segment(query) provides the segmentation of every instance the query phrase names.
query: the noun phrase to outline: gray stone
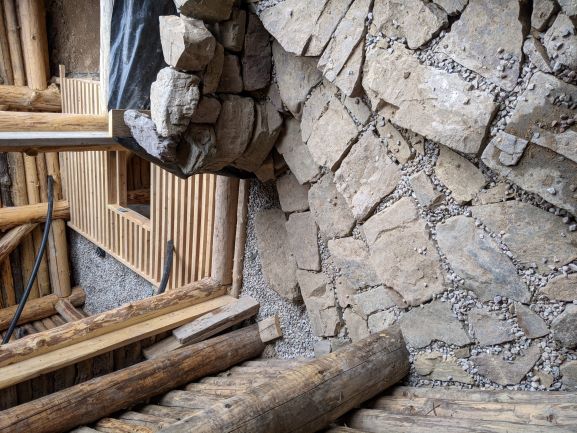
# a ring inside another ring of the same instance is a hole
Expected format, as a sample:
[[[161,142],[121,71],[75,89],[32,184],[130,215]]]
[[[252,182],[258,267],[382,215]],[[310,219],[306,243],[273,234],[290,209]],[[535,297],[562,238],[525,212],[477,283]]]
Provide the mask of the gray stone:
[[[556,11],[557,11],[558,7],[555,1],[551,0],[533,0],[533,9],[531,17],[531,26],[539,31],[544,31],[548,26],[550,19]]]
[[[368,324],[369,332],[372,334],[376,333],[381,332],[393,325],[396,321],[395,315],[393,311],[383,311],[370,315],[367,322]]]
[[[538,137],[534,136],[531,141],[540,146],[551,150],[577,164],[577,148],[574,144],[577,139],[577,131],[569,129],[564,132],[557,133],[545,130],[540,132]]]
[[[434,3],[417,0],[406,0],[402,1],[390,0],[375,0],[373,12],[373,33],[383,32],[387,37],[401,38],[405,38],[409,48],[414,49],[421,47],[439,33],[440,30],[448,24],[447,13]]]
[[[283,119],[271,103],[267,102],[260,102],[255,105],[255,120],[252,138],[246,149],[241,156],[234,161],[234,166],[245,171],[254,172],[262,165],[267,157],[271,152],[276,142],[281,131]]]
[[[286,228],[288,233],[290,246],[297,262],[297,266],[301,269],[313,271],[321,271],[319,250],[317,240],[317,227],[309,211],[302,213],[294,213],[290,215],[286,224]]]
[[[350,237],[338,239],[332,239],[328,241],[328,249],[330,253],[332,262],[339,270],[340,275],[344,276],[354,287],[360,288],[380,284],[380,281],[372,268],[369,261],[369,253],[363,241]]]
[[[216,134],[212,125],[191,123],[181,138],[181,142],[178,153],[178,163],[184,174],[188,176],[210,169],[215,166],[215,160],[218,156],[217,153]]]
[[[320,56],[324,50],[334,32],[349,8],[349,7],[353,0],[328,0],[325,5],[313,28],[308,44],[305,51],[305,56]]]
[[[460,205],[471,201],[480,190],[485,186],[487,182],[483,174],[478,168],[465,158],[455,152],[444,146],[440,146],[440,153],[435,166],[435,174],[440,181],[451,191],[452,196]]]
[[[241,93],[243,90],[243,85],[241,65],[238,56],[231,54],[225,54],[224,56],[222,73],[220,79],[217,91],[220,93]]]
[[[572,302],[577,299],[577,274],[570,274],[566,276],[562,275],[558,276],[549,281],[547,285],[540,289],[540,293],[546,296],[550,299],[559,301]]]
[[[451,381],[469,384],[473,384],[473,378],[467,373],[463,369],[457,362],[457,358],[450,356],[446,356],[439,352],[435,351],[433,352],[418,353],[414,361],[415,372],[420,375],[430,380],[447,381]]]
[[[179,142],[170,137],[162,137],[156,131],[156,126],[154,122],[148,115],[137,110],[126,110],[123,116],[125,124],[130,128],[131,134],[145,153],[163,162],[172,163],[176,162],[176,150]]]
[[[211,97],[206,97],[201,98],[197,106],[195,111],[190,119],[190,123],[208,124],[212,124],[216,123],[220,114],[221,108],[221,104],[217,98]]]
[[[174,2],[179,12],[184,15],[210,22],[227,20],[230,16],[235,0],[175,0]]]
[[[162,136],[175,136],[184,132],[190,123],[191,117],[196,110],[200,95],[198,84],[200,80],[195,76],[190,74],[179,72],[169,67],[165,67],[157,75],[156,80],[152,83],[150,92],[151,112],[151,117],[155,124],[157,132]]]
[[[355,121],[363,126],[367,124],[371,117],[372,113],[370,109],[361,98],[348,97],[343,95],[343,97],[341,100]]]
[[[563,65],[573,70],[577,69],[577,30],[571,18],[564,14],[559,13],[555,20],[544,36],[544,45],[550,58]]]
[[[266,95],[267,98],[280,113],[288,113],[284,105],[280,95],[280,91],[277,83],[273,80],[268,88]]]
[[[293,302],[299,300],[301,296],[298,289],[297,278],[297,268],[296,261],[290,249],[287,232],[285,226],[285,217],[283,212],[279,209],[272,209],[259,212],[255,218],[255,231],[259,255],[263,274],[269,286],[281,296],[286,299]]]
[[[521,18],[520,1],[483,0],[471,1],[458,21],[453,24],[450,31],[440,42],[438,46],[441,51],[463,66],[476,72],[489,80],[510,91],[517,85],[522,57],[522,47],[524,38]],[[501,61],[504,56],[508,58],[508,62]]]
[[[519,278],[515,267],[506,255],[501,252],[498,244],[480,229],[476,228],[474,219],[463,216],[456,216],[450,218],[445,222],[437,226],[437,242],[452,268],[464,281],[465,288],[474,292],[483,300],[493,300],[496,295],[502,296],[522,302],[529,302],[530,294],[527,287]]]
[[[513,195],[508,185],[504,182],[498,182],[494,187],[487,189],[483,189],[477,194],[473,200],[472,204],[476,206],[481,205],[503,202],[513,197]]]
[[[351,309],[349,308],[344,310],[343,317],[344,321],[345,321],[349,336],[353,342],[353,343],[361,340],[369,336],[369,331],[367,321]]]
[[[276,73],[277,82],[282,100],[289,110],[296,118],[300,119],[302,111],[303,104],[312,88],[320,82],[322,78],[322,74],[317,69],[317,62],[316,58],[299,57],[285,51],[278,43],[274,42],[272,47],[273,57]]]
[[[503,359],[501,355],[492,355],[484,353],[469,359],[477,366],[479,374],[500,385],[514,385],[519,383],[533,367],[540,357],[540,350],[537,345],[533,345],[524,351],[523,355],[519,356],[512,362]]]
[[[203,84],[203,94],[211,94],[216,92],[220,83],[224,65],[224,47],[217,43],[214,52],[214,56],[208,64],[203,75],[202,86]]]
[[[247,19],[246,11],[241,9],[233,8],[230,19],[213,25],[213,29],[214,35],[219,42],[229,51],[238,52],[242,51],[244,43]]]
[[[312,0],[304,2],[300,0],[286,0],[266,9],[260,14],[260,18],[267,30],[287,52],[300,56],[304,54],[312,34],[315,28],[315,24],[319,18],[328,0]]]
[[[367,50],[363,79],[363,86],[372,102],[373,109],[383,108],[385,116],[397,125],[408,129],[460,152],[475,155],[480,149],[496,107],[490,96],[478,90],[469,90],[471,85],[456,74],[450,74],[443,70],[421,64],[408,50],[396,43],[393,52],[378,46]]]
[[[560,370],[562,377],[562,381],[564,388],[564,390],[569,391],[577,391],[577,359],[572,361],[567,361],[561,365]]]
[[[429,208],[434,208],[440,205],[444,199],[444,195],[436,190],[429,177],[425,173],[424,171],[420,171],[409,178],[409,182],[417,200],[421,206]]]
[[[242,58],[242,69],[244,88],[245,91],[253,91],[263,89],[269,85],[271,77],[272,63],[272,51],[269,36],[258,17],[250,13],[247,28],[244,45],[244,50]]]
[[[418,211],[415,202],[411,199],[407,197],[403,197],[391,206],[373,216],[363,224],[362,228],[369,247],[373,245],[378,239],[381,234],[409,224],[410,223],[418,220]]]
[[[498,313],[492,312],[485,308],[477,308],[468,312],[468,321],[476,341],[482,346],[486,346],[495,345],[514,340],[516,338],[511,331],[510,326],[504,321],[498,319]]]
[[[377,313],[378,311],[385,310],[396,305],[394,300],[389,294],[389,290],[382,286],[377,287],[358,293],[353,296],[354,309],[364,317],[367,318],[374,313]]]
[[[524,333],[526,337],[533,339],[542,337],[548,335],[550,332],[544,320],[536,313],[528,307],[518,303],[515,303],[515,313],[517,318],[517,322],[519,326]]]
[[[301,125],[302,141],[307,142],[310,137],[315,125],[323,114],[325,113],[331,100],[336,97],[338,90],[334,85],[324,79],[321,84],[315,87],[312,91],[310,96],[306,101],[302,113]]]
[[[313,158],[317,164],[327,167],[333,171],[341,160],[353,141],[358,136],[358,131],[354,122],[344,107],[338,99],[332,99],[327,110],[314,125],[310,136],[307,142],[307,146]]]
[[[499,152],[499,163],[504,166],[513,166],[518,164],[528,144],[528,141],[510,134],[500,131],[493,139],[491,143]]]
[[[364,39],[361,39],[353,51],[343,67],[332,81],[341,91],[345,96],[353,97],[362,96],[362,89],[361,82],[364,57]]]
[[[573,0],[557,0],[557,2],[560,6],[564,14],[572,18],[573,18],[577,17],[577,3]]]
[[[404,164],[413,158],[414,154],[410,145],[395,127],[389,121],[383,121],[383,123],[377,123],[377,129],[382,140],[383,139],[389,151],[399,163]]]
[[[533,372],[534,377],[538,379],[540,384],[543,385],[547,390],[554,383],[555,379],[553,375],[542,371],[537,370]]]
[[[383,198],[393,192],[401,178],[401,172],[397,165],[393,163],[386,153],[385,149],[373,132],[369,130],[364,133],[342,162],[334,177],[337,189],[347,201],[355,218],[362,220],[368,216]]]
[[[359,288],[352,284],[346,277],[340,275],[335,278],[335,290],[338,301],[338,303],[343,309],[354,304],[353,297],[357,292]]]
[[[309,188],[299,183],[295,176],[290,173],[278,179],[276,185],[282,210],[285,212],[297,212],[309,210],[308,195]]]
[[[355,223],[355,220],[344,198],[337,190],[333,181],[333,177],[330,173],[325,175],[316,183],[310,188],[308,198],[311,211],[313,216],[319,227],[320,231],[330,238],[341,237],[349,235]]]
[[[435,3],[444,9],[447,14],[452,15],[456,15],[460,13],[464,9],[468,2],[468,0],[434,0],[434,4]]]
[[[528,58],[531,63],[536,66],[538,70],[547,73],[551,73],[552,71],[550,64],[550,60],[548,55],[545,49],[539,40],[531,36],[524,42],[523,48],[523,52]]]
[[[321,170],[319,165],[315,163],[305,143],[302,141],[299,120],[292,118],[285,120],[285,127],[278,140],[276,147],[277,151],[283,156],[287,164],[301,185],[314,180],[320,175]]]
[[[200,71],[209,63],[215,53],[216,41],[212,34],[208,31],[202,21],[190,18],[174,16],[162,16],[159,18],[160,26],[160,36],[163,54],[165,62],[176,69],[187,71]]]
[[[314,342],[314,348],[313,346],[314,354],[315,358],[319,358],[328,354],[331,353],[331,342],[328,340],[320,340]]]
[[[340,325],[340,321],[337,310],[334,305],[334,294],[325,275],[321,273],[314,273],[298,270],[297,276],[303,297],[311,323],[313,334],[319,337],[328,337],[337,335]]]
[[[551,329],[553,332],[553,338],[564,347],[570,349],[577,347],[577,305],[573,304],[568,304],[563,313],[562,313],[554,319],[551,325]]]
[[[543,259],[546,259],[548,263],[561,266],[577,259],[577,233],[569,231],[568,227],[561,218],[527,203],[516,201],[507,201],[507,202],[478,206],[471,208],[474,217],[478,218],[494,233],[503,233],[502,240],[509,248],[517,260],[524,266],[529,267],[534,263],[542,273],[550,271]]]
[[[464,328],[462,323],[455,317],[450,304],[437,300],[418,308],[414,308],[402,316],[400,320],[400,324],[403,335],[407,344],[414,348],[419,348],[427,346],[434,341],[441,341],[451,345],[462,346],[469,345],[471,341]]]

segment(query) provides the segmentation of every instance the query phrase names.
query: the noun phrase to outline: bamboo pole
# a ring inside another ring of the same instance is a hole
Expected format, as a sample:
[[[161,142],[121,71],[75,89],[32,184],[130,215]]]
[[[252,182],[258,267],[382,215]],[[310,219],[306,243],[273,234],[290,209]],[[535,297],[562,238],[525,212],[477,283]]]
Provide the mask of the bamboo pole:
[[[234,250],[234,256],[232,278],[232,282],[231,295],[238,298],[242,287],[243,277],[244,254],[245,250],[247,217],[248,213],[249,181],[240,179],[239,188],[237,212],[236,231]]]
[[[22,53],[22,47],[20,37],[20,33],[18,24],[17,13],[14,0],[3,0],[4,12],[5,16],[7,33],[13,73],[14,79],[14,84],[17,86],[26,86],[26,77],[24,63]]]
[[[18,0],[18,12],[21,29],[21,41],[28,87],[34,90],[45,90],[48,86],[48,61],[47,63],[48,49],[45,13],[44,0]]]
[[[0,9],[0,75],[2,79],[4,84],[10,85],[14,85],[14,79],[12,65],[8,40],[8,36],[5,25],[4,17],[4,13],[1,7]]]

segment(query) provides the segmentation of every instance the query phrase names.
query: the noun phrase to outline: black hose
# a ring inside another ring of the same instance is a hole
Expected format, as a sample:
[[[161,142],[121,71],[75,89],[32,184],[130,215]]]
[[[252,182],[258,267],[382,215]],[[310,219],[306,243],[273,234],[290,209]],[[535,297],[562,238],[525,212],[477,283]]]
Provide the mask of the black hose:
[[[26,287],[21,299],[20,299],[18,307],[11,321],[8,329],[3,339],[2,344],[8,343],[19,320],[28,298],[39,269],[41,261],[45,251],[50,230],[52,222],[53,202],[53,177],[48,175],[48,208],[44,230],[41,244],[35,260],[34,266]]]
[[[168,240],[166,248],[166,256],[164,265],[162,278],[158,289],[157,294],[163,293],[166,289],[170,275],[173,259],[173,240]]]

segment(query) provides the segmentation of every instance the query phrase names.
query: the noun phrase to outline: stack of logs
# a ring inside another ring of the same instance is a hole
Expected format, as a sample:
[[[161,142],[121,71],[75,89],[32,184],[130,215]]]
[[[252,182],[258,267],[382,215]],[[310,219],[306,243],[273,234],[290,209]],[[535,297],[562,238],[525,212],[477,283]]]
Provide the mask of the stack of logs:
[[[54,200],[62,200],[58,153],[47,153],[34,156],[17,153],[0,154],[0,199],[3,208],[14,207],[0,210],[0,230],[6,231],[0,241],[0,267],[2,294],[0,298],[0,308],[17,304],[32,270],[34,259],[40,245],[43,228],[32,222],[18,225],[19,221],[41,220],[46,211],[47,193],[47,178],[50,174],[54,179]],[[49,68],[44,0],[2,0],[0,11],[0,77],[3,83],[0,87],[0,124],[12,124],[21,116],[30,111],[61,112],[60,92],[55,84],[48,86]],[[30,296],[36,298],[53,293],[59,296],[69,296],[71,292],[65,225],[61,218],[53,222],[46,254],[42,262]],[[66,203],[57,204],[63,212],[59,216],[67,216]]]

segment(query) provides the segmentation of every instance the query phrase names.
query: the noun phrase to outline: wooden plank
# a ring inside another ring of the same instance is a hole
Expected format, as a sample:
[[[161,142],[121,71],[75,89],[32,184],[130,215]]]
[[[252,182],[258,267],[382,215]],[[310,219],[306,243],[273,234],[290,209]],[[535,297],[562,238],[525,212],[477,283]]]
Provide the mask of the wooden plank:
[[[10,55],[14,80],[14,84],[17,86],[26,86],[26,78],[20,38],[20,32],[14,0],[3,0],[2,2],[4,10]]]
[[[39,203],[29,205],[5,208],[0,208],[0,230],[6,230],[23,224],[44,222],[46,220],[46,216],[48,209],[48,203]],[[53,219],[70,219],[70,211],[69,204],[67,200],[54,201],[53,210]]]
[[[185,347],[154,360],[145,361],[139,364],[70,388],[35,401],[4,411],[0,420],[0,431],[7,433],[23,432],[36,433],[63,431],[94,421],[149,397],[162,394],[184,384],[202,377],[222,371],[244,360],[256,357],[264,350],[264,345],[260,339],[257,326],[251,326],[191,346]]]
[[[68,132],[48,131],[44,132],[38,131],[16,131],[10,132],[0,131],[0,152],[23,152],[29,154],[36,154],[42,152],[74,152],[97,151],[112,151],[123,150],[124,148],[112,139],[107,132],[101,131],[72,131]]]

